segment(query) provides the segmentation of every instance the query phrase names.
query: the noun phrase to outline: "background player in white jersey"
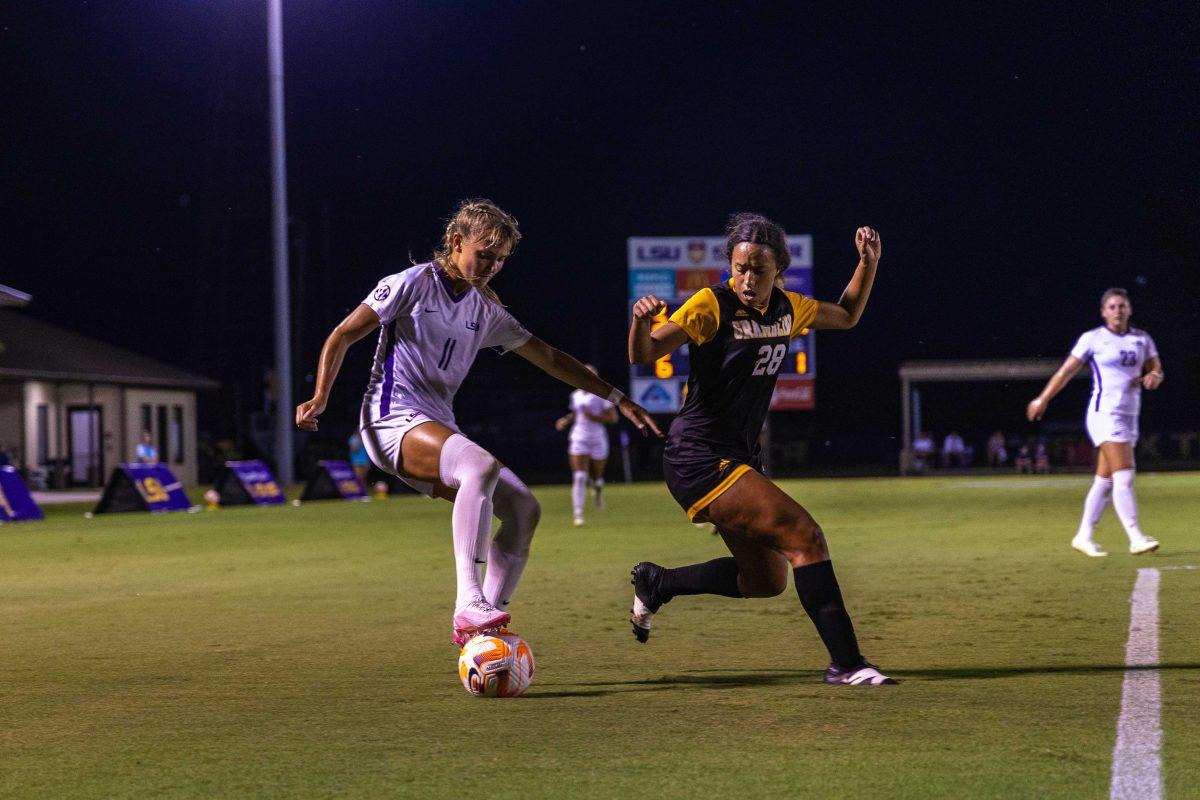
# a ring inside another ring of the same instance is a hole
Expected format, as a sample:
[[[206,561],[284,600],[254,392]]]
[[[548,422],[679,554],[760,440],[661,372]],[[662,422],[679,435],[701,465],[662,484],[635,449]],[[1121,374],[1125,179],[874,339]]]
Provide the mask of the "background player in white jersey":
[[[659,433],[648,413],[569,355],[533,336],[503,308],[489,284],[521,238],[516,220],[488,200],[463,200],[447,225],[434,260],[382,279],[372,293],[332,331],[321,352],[313,398],[297,407],[296,422],[301,429],[314,432],[348,347],[379,327],[380,333],[360,421],[361,434],[373,463],[423,493],[453,501],[452,525],[458,589],[453,620],[455,642],[462,644],[477,632],[501,627],[511,620],[506,608],[528,558],[530,541],[540,516],[540,506],[520,479],[489,453],[459,433],[451,404],[479,349],[489,347],[517,353],[550,375],[577,388],[607,397],[640,429]],[[489,547],[493,512],[501,525]],[[488,566],[481,586],[480,567]]]
[[[1138,438],[1138,420],[1142,389],[1156,390],[1163,381],[1162,363],[1153,340],[1146,332],[1128,325],[1132,312],[1127,291],[1114,287],[1102,295],[1101,314],[1104,324],[1081,335],[1070,354],[1039,395],[1027,405],[1027,417],[1032,421],[1042,417],[1051,399],[1061,390],[1084,363],[1091,363],[1093,386],[1086,416],[1088,434],[1098,451],[1094,482],[1086,497],[1080,527],[1072,542],[1074,548],[1090,556],[1107,556],[1093,540],[1094,529],[1110,498],[1130,541],[1130,552],[1136,555],[1156,550],[1160,544],[1140,531],[1133,482],[1135,470],[1134,451]]]
[[[570,412],[557,420],[555,424],[556,430],[561,431],[570,426],[568,445],[568,458],[572,471],[572,498],[574,522],[575,526],[582,526],[585,522],[583,513],[589,481],[594,491],[595,505],[598,510],[603,508],[602,494],[604,483],[604,472],[609,452],[609,442],[606,426],[617,424],[617,414],[615,406],[603,398],[581,390],[576,390],[570,396]],[[595,374],[598,370],[588,363],[587,368]]]

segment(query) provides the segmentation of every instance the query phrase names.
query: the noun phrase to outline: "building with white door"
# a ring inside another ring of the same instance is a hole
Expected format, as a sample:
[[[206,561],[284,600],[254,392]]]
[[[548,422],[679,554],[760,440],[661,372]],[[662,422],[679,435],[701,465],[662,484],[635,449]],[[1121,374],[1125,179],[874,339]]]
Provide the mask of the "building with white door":
[[[196,392],[219,389],[218,382],[32,318],[20,309],[29,302],[29,296],[0,285],[0,448],[35,487],[101,486],[115,465],[133,461],[144,432],[148,432],[161,461],[187,486],[197,482]]]

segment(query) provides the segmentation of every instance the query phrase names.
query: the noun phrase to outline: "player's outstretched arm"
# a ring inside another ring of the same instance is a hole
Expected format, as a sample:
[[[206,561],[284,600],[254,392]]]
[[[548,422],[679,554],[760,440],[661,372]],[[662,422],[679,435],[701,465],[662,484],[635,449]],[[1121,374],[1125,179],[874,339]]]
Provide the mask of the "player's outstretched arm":
[[[569,412],[569,413],[557,419],[555,423],[555,429],[560,432],[566,429],[574,423],[575,417],[575,412]]]
[[[375,311],[365,304],[360,304],[331,332],[321,351],[313,397],[296,408],[296,426],[302,430],[315,432],[318,428],[317,416],[326,408],[330,391],[342,364],[344,356],[350,345],[358,341],[380,326],[380,320]]]
[[[817,329],[849,329],[854,327],[860,319],[869,298],[882,250],[881,238],[878,232],[866,226],[856,229],[855,242],[860,256],[860,260],[851,279],[837,303],[819,301],[816,315],[810,327]]]
[[[672,322],[668,322],[652,330],[653,319],[666,304],[653,295],[647,295],[636,301],[632,310],[632,319],[628,342],[628,355],[630,364],[651,364],[677,349],[689,340],[688,334],[679,326]]]
[[[610,384],[590,371],[586,366],[570,355],[549,345],[534,335],[528,342],[512,351],[521,356],[551,376],[573,387],[586,391],[615,403],[622,414],[644,433],[651,432],[661,437],[661,432],[648,412]]]
[[[1083,361],[1069,354],[1061,366],[1049,380],[1039,395],[1027,404],[1026,415],[1029,422],[1041,419],[1045,412],[1051,399],[1063,389],[1083,364]]]

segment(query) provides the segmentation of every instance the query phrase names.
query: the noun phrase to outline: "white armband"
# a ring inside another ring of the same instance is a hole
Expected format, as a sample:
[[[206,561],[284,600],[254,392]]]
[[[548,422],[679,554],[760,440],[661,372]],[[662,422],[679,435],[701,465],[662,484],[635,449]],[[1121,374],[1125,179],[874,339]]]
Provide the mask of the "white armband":
[[[613,387],[606,400],[614,405],[619,405],[620,401],[625,398],[625,394],[615,387]]]

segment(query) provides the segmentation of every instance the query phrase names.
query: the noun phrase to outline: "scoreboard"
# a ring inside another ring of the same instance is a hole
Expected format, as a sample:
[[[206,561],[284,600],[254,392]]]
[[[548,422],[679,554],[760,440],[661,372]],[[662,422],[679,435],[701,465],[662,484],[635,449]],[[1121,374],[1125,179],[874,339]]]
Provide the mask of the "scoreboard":
[[[664,323],[671,314],[696,291],[730,279],[730,265],[724,255],[726,237],[629,237],[628,246],[629,306],[642,296],[653,294],[668,304],[666,311],[654,319],[654,328]],[[654,414],[678,412],[683,400],[688,373],[688,349],[684,347],[650,365],[632,365],[631,370],[631,397]],[[809,410],[815,405],[815,340],[813,331],[807,329],[792,340],[780,371],[771,406],[771,410]],[[787,236],[792,262],[784,274],[785,289],[812,296],[812,237],[808,235]]]

